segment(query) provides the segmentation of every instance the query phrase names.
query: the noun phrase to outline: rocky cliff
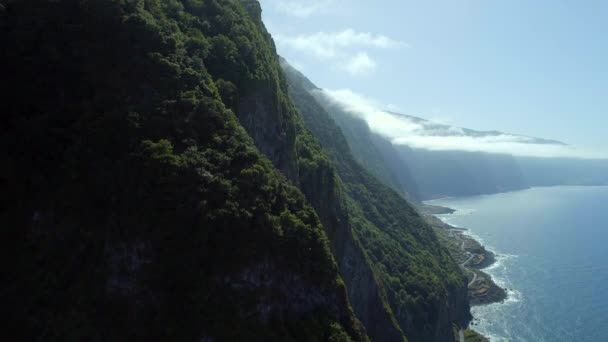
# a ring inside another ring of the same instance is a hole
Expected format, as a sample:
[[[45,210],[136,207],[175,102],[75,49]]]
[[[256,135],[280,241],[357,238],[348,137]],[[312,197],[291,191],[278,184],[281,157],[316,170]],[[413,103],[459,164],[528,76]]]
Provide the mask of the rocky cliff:
[[[528,187],[528,183],[514,157],[504,154],[493,154],[478,152],[469,152],[453,150],[445,151],[437,151],[419,148],[413,148],[405,144],[395,144],[390,138],[372,131],[366,121],[355,114],[344,109],[342,104],[331,99],[323,92],[310,85],[307,85],[317,100],[342,129],[353,154],[364,167],[384,183],[402,194],[408,199],[415,202],[447,196],[466,196],[524,189]],[[385,112],[398,120],[404,120],[409,124],[416,124],[434,131],[444,131],[449,134],[452,127],[401,114]],[[502,134],[499,132],[481,132],[465,129],[457,128],[459,134],[477,136]],[[538,143],[555,143],[552,141],[538,139]]]
[[[453,196],[467,196],[519,190],[528,188],[528,184],[520,167],[513,156],[502,154],[491,154],[479,152],[453,151],[432,151],[421,149],[413,149],[407,146],[395,146],[397,154],[394,158],[399,158],[409,165],[412,175],[416,182],[422,200]]]
[[[336,176],[342,186],[337,189],[342,193],[343,204],[333,208],[330,201],[316,201],[305,189],[306,194],[324,222],[326,229],[339,226],[338,245],[334,243],[333,234],[329,234],[340,271],[347,285],[354,310],[368,330],[370,337],[375,340],[393,340],[392,336],[386,335],[386,326],[396,323],[399,329],[410,341],[449,341],[453,339],[452,324],[465,325],[470,316],[466,296],[466,283],[456,264],[440,246],[433,232],[406,200],[370,175],[351,155],[351,150],[339,127],[312,95],[306,78],[283,61],[288,81],[290,94],[308,129],[317,138],[336,168]],[[360,258],[359,254],[365,255],[366,259]],[[345,238],[350,233],[353,237]]]
[[[0,288],[5,334],[21,340],[180,340],[229,341],[256,338],[262,340],[367,340],[365,332],[354,315],[321,221],[300,191],[286,177],[297,179],[294,117],[281,106],[289,106],[268,80],[280,78],[276,56],[263,44],[267,39],[237,1],[39,1],[3,1],[0,16],[0,68],[3,94],[0,144],[6,167],[0,171],[3,194],[12,200],[1,203],[0,222],[6,236],[2,241],[4,279]],[[238,113],[255,139],[266,142],[258,149],[233,112],[235,103],[248,109]],[[262,123],[251,118],[270,115]]]
[[[271,38],[261,21],[261,8],[257,1],[138,0],[0,1],[0,69],[2,73],[0,145],[5,161],[0,177],[6,199],[1,202],[0,222],[6,234],[2,242],[4,278],[0,289],[7,334],[25,340],[183,340],[224,341],[244,340],[333,341],[452,341],[452,324],[465,325],[470,317],[466,297],[466,280],[427,224],[403,197],[377,180],[356,162],[339,127],[308,93],[289,87]]]

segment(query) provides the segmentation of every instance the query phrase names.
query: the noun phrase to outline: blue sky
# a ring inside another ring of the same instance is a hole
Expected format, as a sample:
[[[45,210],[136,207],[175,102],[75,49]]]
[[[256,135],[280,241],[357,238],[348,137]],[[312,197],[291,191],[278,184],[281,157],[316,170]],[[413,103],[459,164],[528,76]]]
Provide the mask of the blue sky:
[[[420,1],[398,0],[377,1],[361,0],[261,0],[264,21],[275,39],[278,51],[319,86],[335,91],[346,90],[365,98],[379,107],[473,129],[494,130],[560,140],[588,150],[608,153],[608,19],[608,1],[482,0],[434,0]]]

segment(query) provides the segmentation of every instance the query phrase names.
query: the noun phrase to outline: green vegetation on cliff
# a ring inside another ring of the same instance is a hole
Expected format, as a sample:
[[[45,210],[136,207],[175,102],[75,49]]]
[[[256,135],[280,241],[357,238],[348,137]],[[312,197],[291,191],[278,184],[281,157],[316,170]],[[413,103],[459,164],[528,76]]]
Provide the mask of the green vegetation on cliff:
[[[418,187],[411,174],[409,167],[398,155],[396,147],[387,139],[372,131],[366,121],[345,110],[314,84],[304,77],[294,77],[291,81],[304,91],[313,96],[317,104],[321,106],[331,119],[335,120],[334,125],[341,129],[345,141],[350,148],[350,152],[356,161],[374,177],[400,194],[411,202],[417,202],[420,198]]]
[[[450,341],[452,325],[467,323],[466,280],[430,228],[404,199],[365,171],[355,160],[341,131],[310,94],[289,86],[272,41],[261,20],[260,4],[254,0],[0,0],[0,50],[1,91],[0,147],[5,162],[0,171],[0,183],[5,194],[0,205],[0,225],[6,234],[0,246],[5,254],[0,297],[8,332],[27,340],[244,340],[323,341],[373,340]]]
[[[409,339],[415,341],[452,340],[452,323],[466,324],[469,316],[466,300],[466,279],[447,251],[441,247],[432,229],[400,195],[375,179],[352,157],[349,146],[340,129],[304,86],[310,81],[284,62],[291,97],[302,115],[307,126],[323,147],[335,167],[339,182],[338,191],[342,191],[346,216],[342,218],[361,246],[376,277],[376,284],[381,294],[381,301],[390,315]],[[375,323],[376,317],[367,317],[365,311],[368,306],[359,304],[361,294],[350,292],[352,304],[358,316],[367,327],[371,338],[375,337],[368,325]],[[344,272],[339,253],[335,253],[348,287],[352,286]],[[315,206],[319,213],[327,203],[320,203],[320,208]],[[315,200],[310,200],[314,207]]]
[[[237,1],[166,0],[116,1],[89,0],[87,1],[2,1],[0,8],[0,67],[3,74],[0,135],[4,164],[0,176],[6,199],[1,205],[0,224],[5,234],[2,245],[5,277],[0,293],[8,324],[6,334],[33,340],[159,340],[245,340],[253,336],[266,340],[361,340],[365,338],[350,306],[322,225],[302,194],[263,157],[230,109],[241,89],[253,89],[255,81],[276,77],[275,57],[257,46],[260,38],[270,43]],[[280,170],[289,170],[295,164],[295,156],[278,148]],[[295,143],[295,135],[282,137],[279,147]],[[291,116],[279,116],[279,125],[290,125]]]

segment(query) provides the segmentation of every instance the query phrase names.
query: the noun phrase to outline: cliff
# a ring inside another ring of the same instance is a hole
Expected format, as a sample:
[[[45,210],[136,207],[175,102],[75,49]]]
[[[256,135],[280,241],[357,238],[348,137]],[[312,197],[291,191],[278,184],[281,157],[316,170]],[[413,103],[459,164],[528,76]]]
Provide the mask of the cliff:
[[[407,146],[395,146],[399,158],[409,165],[413,177],[416,181],[420,195],[422,200],[454,196],[466,196],[504,192],[524,189],[528,188],[528,184],[520,167],[513,156],[501,154],[491,154],[479,152],[453,151],[433,151],[421,149],[413,149]]]
[[[343,131],[353,154],[366,169],[385,183],[411,201],[416,202],[447,196],[463,196],[493,193],[524,189],[529,186],[517,160],[509,155],[459,151],[455,150],[445,151],[436,151],[418,148],[412,148],[408,145],[394,144],[391,139],[378,133],[371,131],[366,121],[343,108],[342,104],[338,103],[316,88],[309,87],[317,100],[335,121]],[[410,116],[386,112],[398,120],[404,120],[409,124],[414,123],[435,131],[445,131],[448,135],[451,127]],[[483,132],[458,128],[464,135],[479,136],[502,134],[499,132]],[[554,143],[551,141],[538,139],[538,143]]]
[[[466,280],[453,260],[439,244],[436,236],[411,205],[396,192],[375,179],[353,158],[349,146],[336,123],[310,93],[310,81],[283,61],[283,67],[286,72],[291,97],[301,114],[308,129],[317,138],[336,168],[336,176],[339,180],[342,204],[337,207],[331,205],[336,202],[317,201],[304,190],[324,222],[326,228],[338,227],[342,235],[337,246],[333,244],[332,234],[329,234],[342,276],[345,280],[355,312],[367,329],[372,340],[394,340],[386,335],[386,316],[396,323],[408,339],[414,341],[449,341],[453,339],[452,324],[465,325],[470,317],[466,294]],[[368,260],[361,259],[352,247],[344,248],[344,241],[350,245],[352,240],[357,242]],[[368,276],[360,277],[369,267],[376,278],[371,283]],[[375,313],[384,307],[386,313],[381,316]],[[344,238],[350,231],[354,238]],[[339,217],[338,222],[330,222],[334,217]]]
[[[418,184],[411,172],[409,165],[404,162],[393,144],[387,139],[372,131],[365,120],[357,117],[346,111],[338,104],[328,99],[321,90],[304,77],[296,78],[300,86],[311,94],[335,122],[341,130],[350,148],[352,156],[369,172],[379,180],[411,201],[416,201],[422,197],[419,191]]]
[[[279,77],[277,60],[257,22],[252,21],[238,2],[232,1],[3,1],[0,16],[0,67],[3,74],[0,137],[4,166],[0,172],[4,194],[11,201],[3,201],[0,221],[6,235],[2,242],[4,278],[0,290],[7,335],[23,340],[246,340],[253,336],[262,340],[367,340],[366,334],[354,315],[321,221],[300,191],[286,177],[297,179],[294,119],[277,89],[263,87]],[[239,118],[257,140],[265,142],[257,149]],[[231,109],[236,102],[245,107],[237,118]],[[270,115],[262,122],[252,119],[262,113]]]
[[[533,186],[577,185],[608,185],[608,160],[594,159],[554,158],[543,158],[519,157],[515,160],[520,168],[527,183]]]
[[[262,23],[260,4],[255,0],[195,1],[20,0],[0,2],[0,70],[2,74],[0,142],[6,166],[0,169],[0,182],[6,195],[1,204],[0,221],[6,234],[2,242],[4,278],[0,289],[7,334],[25,340],[225,340],[356,341],[452,341],[452,324],[463,326],[470,320],[465,278],[430,228],[404,197],[405,180],[384,166],[375,173],[398,189],[393,191],[359,165],[339,127],[309,93],[288,84],[272,40]]]

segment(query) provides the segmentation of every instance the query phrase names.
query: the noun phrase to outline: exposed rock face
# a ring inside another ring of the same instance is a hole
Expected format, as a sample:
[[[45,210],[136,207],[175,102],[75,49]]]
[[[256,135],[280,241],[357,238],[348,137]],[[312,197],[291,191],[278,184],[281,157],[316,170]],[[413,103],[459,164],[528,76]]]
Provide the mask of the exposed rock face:
[[[341,309],[349,304],[344,292],[338,292],[310,283],[297,272],[290,273],[276,268],[275,261],[267,260],[268,261],[250,265],[236,274],[227,276],[223,280],[225,286],[240,292],[245,291],[256,293],[256,302],[249,312],[243,312],[242,315],[255,315],[265,322],[270,321],[273,315],[284,313],[303,316],[323,307],[328,309],[328,313],[342,320],[349,319]]]
[[[106,287],[109,294],[116,294],[124,296],[136,294],[139,291],[141,286],[138,282],[143,266],[151,262],[151,253],[149,245],[141,240],[128,244],[124,242],[118,243],[106,243],[106,249],[107,263],[109,270],[106,282]]]
[[[481,305],[501,302],[507,298],[507,294],[505,290],[497,285],[488,274],[480,271],[475,271],[477,276],[474,282],[469,287],[469,301],[471,305]]]
[[[286,85],[281,75],[274,43],[270,35],[263,24],[261,15],[262,11],[260,3],[256,0],[239,0],[241,5],[258,28],[258,32],[268,47],[259,47],[258,56],[262,56],[268,62],[265,66],[263,75],[252,75],[247,79],[233,79],[232,82],[238,83],[236,105],[234,109],[240,121],[254,141],[259,150],[267,156],[280,171],[296,185],[298,181],[298,169],[295,143],[297,134],[293,108],[287,99]],[[254,65],[250,68],[258,67]]]
[[[365,253],[348,218],[346,206],[344,202],[343,194],[337,194],[332,191],[326,193],[326,196],[319,197],[317,193],[311,189],[302,189],[317,211],[329,237],[333,253],[336,260],[342,277],[346,284],[350,301],[357,316],[363,323],[367,333],[373,341],[404,341],[404,334],[396,321],[387,304],[387,295],[381,285],[381,281],[373,270],[371,262]]]
[[[348,236],[344,239],[345,243],[342,253],[336,252],[339,264],[340,272],[346,284],[348,284],[348,293],[354,310],[358,317],[364,324],[368,334],[374,341],[404,341],[404,334],[400,327],[391,314],[387,307],[383,306],[383,298],[386,298],[386,294],[383,288],[379,287],[380,279],[375,275],[370,266],[370,263],[357,241],[353,241],[352,236]]]
[[[243,6],[248,13],[251,18],[257,23],[261,23],[262,21],[262,9],[260,3],[256,0],[240,0],[241,5]]]
[[[454,323],[460,326],[466,326],[471,318],[467,296],[466,283],[463,286],[450,292],[437,306],[432,309],[436,312],[434,315],[427,312],[412,311],[407,309],[397,313],[396,316],[409,341],[434,341],[438,342],[447,341],[454,341],[453,328]],[[421,322],[426,322],[422,326]]]
[[[269,157],[275,166],[294,182],[308,184],[301,189],[318,213],[327,233],[342,277],[347,285],[347,290],[354,310],[360,320],[364,321],[367,334],[375,341],[404,341],[403,333],[389,311],[385,301],[386,295],[378,285],[379,281],[374,273],[368,260],[355,236],[347,215],[344,196],[336,183],[332,168],[309,174],[299,172],[295,156],[295,141],[297,134],[294,123],[281,119],[288,107],[281,103],[276,94],[281,91],[281,86],[267,82],[260,82],[239,96],[238,118],[254,140],[258,148]],[[254,18],[258,15],[254,1],[243,0]]]
[[[238,108],[238,113],[239,120],[254,140],[259,150],[269,158],[278,169],[290,180],[297,182],[298,172],[295,149],[296,130],[295,125],[287,116],[285,103],[281,103],[277,93],[277,85],[269,82],[258,82],[248,89],[244,89],[239,97]]]

